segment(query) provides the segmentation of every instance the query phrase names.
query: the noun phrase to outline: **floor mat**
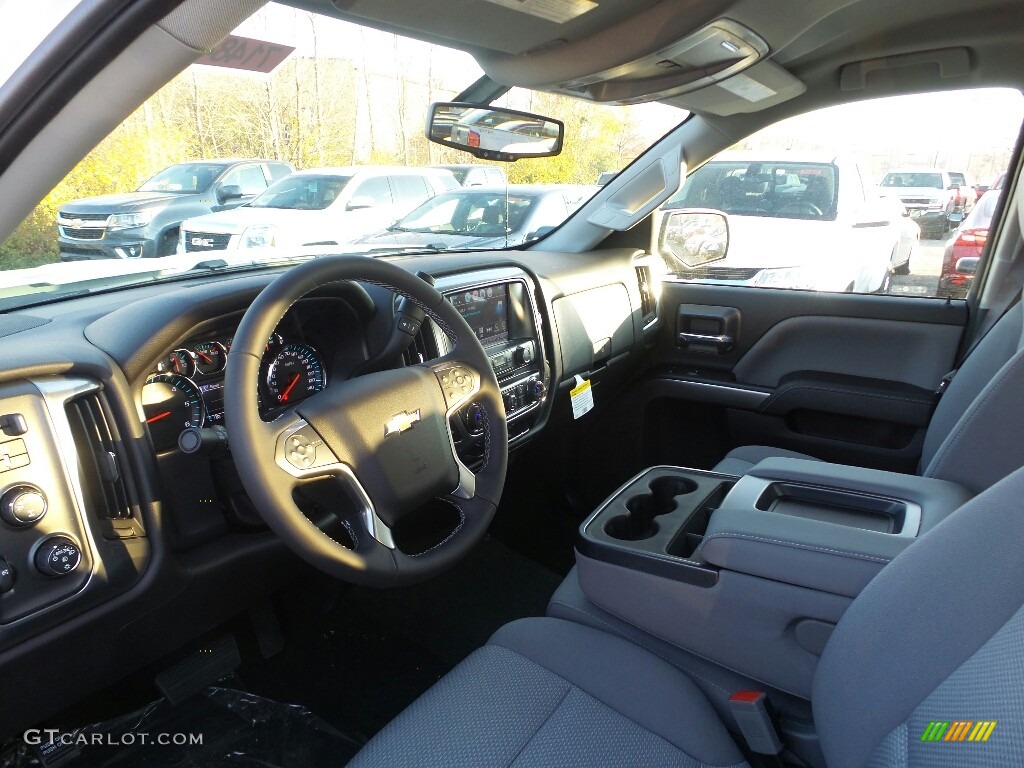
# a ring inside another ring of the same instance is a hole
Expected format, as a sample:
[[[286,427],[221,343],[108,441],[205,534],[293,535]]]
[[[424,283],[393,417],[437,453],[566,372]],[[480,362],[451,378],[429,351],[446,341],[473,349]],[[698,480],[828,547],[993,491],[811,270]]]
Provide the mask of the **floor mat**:
[[[301,706],[286,704],[228,688],[211,687],[176,707],[161,699],[141,709],[115,719],[60,733],[55,740],[44,734],[47,745],[22,745],[17,755],[6,756],[5,764],[18,768],[31,768],[42,764],[67,768],[272,768],[342,765],[356,754],[362,743],[340,732]]]
[[[502,625],[520,617],[543,615],[550,596],[561,581],[559,576],[488,537],[461,564],[423,584],[394,590],[350,589],[329,610],[318,616],[288,617],[289,637],[284,651],[273,658],[246,663],[238,673],[248,689],[270,698],[298,702],[344,732],[368,739],[455,665],[481,645]]]
[[[345,764],[366,741],[461,660],[483,644],[502,625],[517,618],[542,615],[561,577],[488,537],[456,567],[423,584],[391,590],[346,587],[324,577],[311,580],[303,589],[291,591],[277,606],[286,640],[283,651],[264,660],[244,614],[222,629],[236,638],[244,661],[234,677],[174,708],[162,701],[131,711],[151,699],[152,674],[139,673],[133,687],[126,681],[96,697],[77,713],[67,713],[56,722],[73,724],[102,720],[101,725],[61,730],[94,738],[93,734],[201,733],[203,744],[155,745],[104,737],[65,765],[74,768],[241,766],[331,768]],[[23,745],[18,767],[40,765]]]

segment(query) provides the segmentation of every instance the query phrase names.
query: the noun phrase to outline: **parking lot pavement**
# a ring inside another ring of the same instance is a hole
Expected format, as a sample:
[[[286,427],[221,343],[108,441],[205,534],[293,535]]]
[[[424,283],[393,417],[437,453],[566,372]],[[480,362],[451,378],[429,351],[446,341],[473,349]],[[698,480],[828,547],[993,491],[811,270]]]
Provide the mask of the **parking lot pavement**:
[[[941,265],[946,240],[926,240],[922,239],[913,252],[910,262],[910,274],[905,276],[894,275],[889,293],[896,295],[931,296],[935,295],[941,269]]]

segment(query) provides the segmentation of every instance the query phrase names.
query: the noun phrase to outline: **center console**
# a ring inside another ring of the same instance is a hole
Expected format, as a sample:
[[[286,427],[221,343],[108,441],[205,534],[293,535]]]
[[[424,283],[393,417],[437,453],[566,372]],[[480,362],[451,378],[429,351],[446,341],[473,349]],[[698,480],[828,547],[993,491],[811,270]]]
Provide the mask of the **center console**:
[[[460,313],[473,330],[487,354],[501,390],[507,421],[510,447],[514,447],[541,426],[550,380],[550,370],[545,352],[541,323],[530,278],[519,269],[507,268],[437,279],[436,286]],[[470,466],[482,459],[484,447],[482,407],[472,402],[460,411],[452,423],[460,458]],[[440,350],[446,349],[447,339],[440,335],[436,337]]]
[[[834,626],[855,597],[887,563],[972,496],[965,488],[940,480],[797,459],[767,459],[740,477],[674,467],[653,467],[637,475],[602,504],[581,526],[577,549],[578,580],[587,598],[600,608],[654,636],[728,669],[809,700],[814,669]]]

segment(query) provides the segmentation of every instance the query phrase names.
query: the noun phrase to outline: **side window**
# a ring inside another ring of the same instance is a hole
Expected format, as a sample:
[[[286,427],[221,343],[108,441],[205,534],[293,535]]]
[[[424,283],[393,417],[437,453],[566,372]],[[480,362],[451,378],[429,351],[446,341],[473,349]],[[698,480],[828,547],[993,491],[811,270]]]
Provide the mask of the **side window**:
[[[374,206],[391,205],[393,200],[391,187],[387,176],[376,176],[363,180],[354,191],[352,195],[353,198],[367,198],[373,201]]]
[[[674,279],[761,288],[886,294],[927,298],[964,298],[982,259],[995,205],[986,205],[944,180],[971,178],[991,185],[1008,167],[1024,114],[1024,95],[1011,89],[988,89],[895,97],[838,106],[786,120],[753,135],[689,173],[680,189],[662,207],[655,228],[656,247]],[[934,119],[937,114],[969,114],[978,117],[969,124]]]
[[[246,165],[234,169],[224,176],[221,182],[221,186],[236,185],[240,187],[244,196],[252,196],[260,194],[268,186],[262,168],[258,165]]]
[[[292,168],[288,165],[284,163],[268,163],[267,165],[272,183],[289,175],[293,172]]]
[[[423,177],[416,175],[398,175],[391,178],[395,202],[398,206],[411,210],[430,197],[431,193],[426,181]]]

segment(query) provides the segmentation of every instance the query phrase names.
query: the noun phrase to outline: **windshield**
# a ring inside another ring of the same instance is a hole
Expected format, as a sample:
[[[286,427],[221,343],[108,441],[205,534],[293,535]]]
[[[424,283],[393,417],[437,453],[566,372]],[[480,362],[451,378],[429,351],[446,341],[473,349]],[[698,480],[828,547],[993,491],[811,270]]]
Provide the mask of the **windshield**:
[[[196,193],[207,190],[223,169],[223,166],[204,163],[185,163],[172,166],[162,171],[139,187],[137,191],[144,192],[163,192]]]
[[[931,188],[944,189],[942,175],[938,173],[898,172],[893,172],[885,175],[881,184],[882,187],[923,188]]]
[[[337,200],[342,191],[351,180],[352,176],[296,174],[285,178],[273,184],[257,198],[249,203],[249,207],[312,210],[324,210]]]
[[[835,218],[838,174],[836,166],[828,163],[795,162],[760,158],[727,162],[715,161],[709,162],[689,176],[680,190],[665,204],[663,208],[712,208],[731,214],[766,217],[827,220]]]
[[[423,127],[430,103],[452,101],[484,74],[470,54],[272,3],[238,26],[224,45],[272,46],[281,53],[268,73],[242,70],[236,56],[219,55],[217,47],[154,93],[79,162],[0,246],[0,269],[6,270],[0,292],[10,298],[40,291],[51,297],[101,286],[119,286],[217,265],[239,267],[330,252],[366,253],[365,238],[394,232],[389,228],[435,196],[456,189],[491,189],[490,204],[464,202],[443,221],[411,222],[410,228],[434,227],[467,234],[486,217],[493,225],[495,200],[505,212],[499,235],[473,248],[510,248],[546,235],[596,191],[598,179],[621,170],[689,114],[678,108],[660,104],[604,106],[558,95],[514,88],[494,103],[511,110],[554,118],[565,124],[564,149],[559,156],[504,163],[489,162],[428,140]],[[580,188],[577,198],[546,206],[537,224],[526,215],[534,193],[569,184]],[[527,141],[544,141],[543,122],[525,117],[503,127]],[[248,211],[246,232],[225,233],[223,212],[242,206]],[[299,224],[271,209],[330,210],[332,214]],[[459,118],[480,127],[497,118],[492,110],[478,109]],[[374,167],[373,174],[336,174],[330,169]],[[525,221],[530,230],[517,240],[511,239]],[[508,183],[522,190],[504,200]],[[374,252],[387,251],[387,244],[375,243]]]

